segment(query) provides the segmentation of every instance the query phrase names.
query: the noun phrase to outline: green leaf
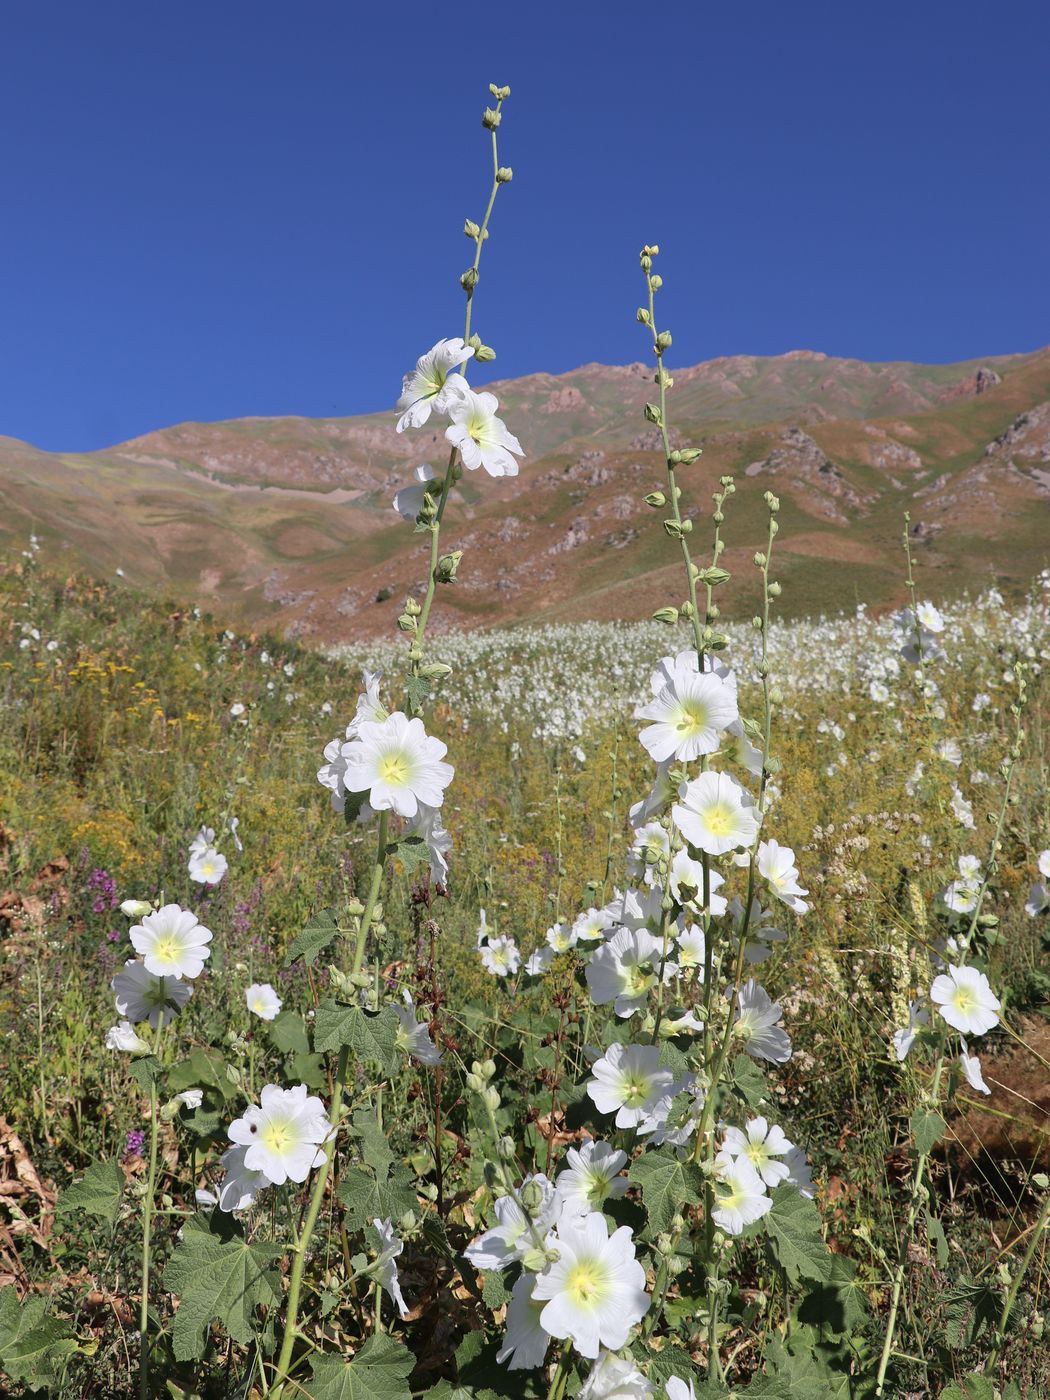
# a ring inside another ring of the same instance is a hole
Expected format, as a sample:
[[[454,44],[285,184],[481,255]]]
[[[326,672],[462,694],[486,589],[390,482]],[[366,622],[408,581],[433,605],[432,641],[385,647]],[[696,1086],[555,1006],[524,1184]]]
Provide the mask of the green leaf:
[[[843,1255],[831,1255],[830,1280],[826,1283],[817,1283],[809,1289],[799,1308],[798,1317],[802,1323],[811,1324],[819,1330],[826,1328],[837,1335],[849,1335],[859,1330],[868,1319],[865,1293],[856,1276],[856,1266]]]
[[[392,1009],[388,1007],[377,1013],[370,1013],[359,1007],[342,1005],[332,1000],[325,1000],[317,1009],[315,1022],[314,1047],[319,1052],[348,1047],[356,1059],[375,1062],[387,1073],[394,1074],[403,1060],[396,1043],[400,1022]]]
[[[205,1350],[208,1327],[217,1319],[235,1341],[245,1344],[252,1338],[254,1309],[260,1304],[279,1304],[281,1297],[280,1276],[270,1267],[283,1251],[279,1245],[246,1243],[243,1239],[224,1240],[197,1230],[185,1233],[165,1272],[165,1287],[181,1299],[174,1321],[173,1334],[175,1360],[199,1360]]]
[[[482,1293],[485,1303],[494,1311],[509,1301],[511,1294],[504,1281],[501,1273],[497,1271],[492,1271],[485,1273]]]
[[[268,1027],[268,1036],[275,1048],[282,1053],[295,1055],[309,1053],[310,1049],[309,1038],[302,1013],[288,1009],[282,1011]]]
[[[64,1320],[46,1316],[46,1301],[38,1297],[29,1297],[22,1303],[14,1286],[0,1288],[0,1364],[11,1381],[24,1383],[34,1389],[49,1385],[58,1379],[60,1361],[79,1349],[73,1332]]]
[[[411,711],[415,715],[420,713],[431,693],[432,687],[431,683],[427,678],[416,676],[410,676],[406,684],[406,693]]]
[[[946,1331],[950,1345],[957,1347],[973,1345],[983,1330],[996,1326],[1001,1307],[1001,1300],[998,1290],[986,1284],[970,1278],[963,1278],[954,1285],[945,1296],[946,1320]]]
[[[663,1387],[668,1379],[677,1377],[688,1382],[695,1378],[696,1368],[688,1352],[672,1343],[647,1357],[649,1361],[648,1372],[649,1378]]]
[[[971,1375],[950,1383],[941,1393],[941,1400],[995,1400],[995,1388],[991,1379],[978,1374]]]
[[[61,1194],[56,1207],[57,1212],[80,1212],[101,1218],[114,1225],[119,1214],[125,1179],[116,1160],[92,1163],[87,1169],[83,1178],[67,1187]]]
[[[311,1400],[410,1400],[411,1392],[407,1380],[415,1365],[415,1358],[408,1349],[384,1332],[369,1338],[349,1363],[337,1356],[315,1356],[311,1358],[312,1379],[302,1392]]]
[[[924,1156],[929,1154],[945,1133],[946,1123],[940,1113],[932,1110],[917,1110],[909,1119],[909,1127],[917,1152]]]
[[[164,1072],[160,1061],[156,1056],[149,1054],[132,1059],[127,1066],[128,1071],[138,1084],[144,1093],[149,1093]]]
[[[752,1058],[742,1054],[734,1057],[732,1068],[732,1077],[733,1087],[750,1109],[757,1111],[768,1097],[768,1086],[765,1076]]]
[[[346,1208],[348,1225],[355,1230],[377,1218],[384,1219],[388,1217],[395,1222],[409,1210],[419,1210],[412,1174],[405,1168],[397,1165],[390,1173],[377,1176],[364,1168],[352,1167],[346,1170],[339,1185],[338,1196]]]
[[[330,946],[340,933],[336,907],[324,909],[313,915],[290,946],[283,962],[286,968],[300,958],[308,965],[312,965],[318,956]]]
[[[227,1075],[227,1059],[217,1052],[197,1047],[187,1058],[168,1072],[167,1088],[173,1094],[195,1087],[204,1087],[212,1090],[225,1101],[237,1097],[239,1091]]]
[[[772,1251],[792,1282],[797,1282],[802,1277],[828,1283],[832,1278],[831,1255],[823,1238],[819,1213],[814,1202],[800,1193],[794,1186],[783,1184],[773,1193],[773,1205],[764,1220]]]
[[[360,1141],[362,1158],[378,1176],[386,1173],[395,1160],[386,1133],[380,1125],[375,1112],[368,1109],[360,1109],[353,1114],[351,1134]]]
[[[498,1339],[489,1340],[482,1330],[468,1333],[455,1352],[455,1359],[458,1370],[458,1383],[473,1389],[479,1400],[486,1400],[492,1393],[500,1400],[522,1400],[537,1393],[530,1381],[534,1373],[524,1370],[508,1371],[507,1366],[496,1359],[501,1343]]]
[[[641,1187],[651,1233],[667,1231],[674,1216],[687,1204],[698,1204],[701,1199],[703,1177],[695,1163],[679,1161],[672,1148],[648,1149],[631,1164],[629,1179]]]
[[[430,855],[428,844],[421,836],[411,835],[389,845],[386,852],[387,856],[400,860],[406,875],[414,875],[421,866],[429,867]]]
[[[938,1219],[927,1210],[925,1214],[928,1235],[931,1245],[935,1248],[938,1266],[943,1270],[948,1266],[950,1256],[949,1248],[943,1227]]]

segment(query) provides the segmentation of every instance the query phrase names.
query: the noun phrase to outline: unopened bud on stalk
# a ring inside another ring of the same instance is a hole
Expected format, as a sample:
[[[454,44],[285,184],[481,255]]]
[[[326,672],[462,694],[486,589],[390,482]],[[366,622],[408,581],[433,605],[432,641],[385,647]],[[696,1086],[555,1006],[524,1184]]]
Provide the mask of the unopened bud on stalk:
[[[419,673],[424,679],[433,680],[440,680],[452,674],[452,667],[444,663],[435,662],[422,666]]]
[[[781,584],[777,581],[774,581],[769,584],[768,591],[770,596],[775,598],[781,596],[782,590]]]
[[[665,519],[663,522],[663,527],[666,534],[671,538],[679,540],[684,532],[684,522],[680,522],[673,519]]]
[[[646,504],[655,508],[661,508],[666,505],[666,496],[662,491],[656,490],[645,495],[644,499]]]
[[[498,128],[501,122],[501,114],[497,111],[492,109],[486,108],[483,114],[483,125],[486,129],[494,131]]]
[[[757,568],[764,568],[767,563],[767,556],[762,552],[760,551],[755,553],[753,561]]]
[[[496,360],[496,352],[492,347],[482,344],[475,350],[474,360],[478,363],[487,363]]]
[[[500,1097],[499,1093],[493,1086],[489,1085],[482,1092],[482,1098],[487,1108],[494,1112],[500,1107]]]
[[[662,287],[663,283],[662,277],[655,273],[650,279],[650,284],[653,290],[657,291]]]
[[[477,269],[472,266],[465,271],[460,277],[460,284],[466,290],[470,291],[476,286],[479,279],[479,273]]]
[[[437,583],[452,583],[456,581],[457,572],[462,556],[462,551],[455,551],[440,557],[434,571],[434,578]]]
[[[683,601],[680,607],[680,615],[687,620],[691,620],[694,615],[694,610],[692,602],[687,599]]]
[[[636,313],[636,320],[643,325],[650,325],[650,314],[647,308],[639,307]]]
[[[415,617],[403,612],[397,619],[397,624],[400,630],[407,633],[414,633],[417,629],[417,623]]]
[[[659,406],[655,403],[647,402],[644,409],[644,415],[647,420],[658,426],[662,423],[662,418]]]
[[[469,238],[475,240],[479,237],[481,230],[479,225],[469,218],[464,221],[464,234]]]
[[[421,607],[411,596],[406,599],[404,610],[408,614],[414,617],[419,616],[422,611]]]
[[[656,337],[656,343],[657,349],[661,351],[670,347],[672,343],[672,334],[668,331],[662,331]]]
[[[120,909],[123,914],[130,918],[141,918],[152,912],[153,906],[150,902],[139,900],[129,899],[121,902]]]
[[[702,449],[696,448],[680,450],[679,459],[683,465],[691,465],[697,461],[702,455]]]
[[[496,174],[496,181],[500,184],[512,182],[513,177],[513,171],[511,167],[498,167]]]
[[[731,576],[729,572],[720,566],[712,565],[701,570],[698,576],[703,583],[712,587],[721,585],[729,580]]]

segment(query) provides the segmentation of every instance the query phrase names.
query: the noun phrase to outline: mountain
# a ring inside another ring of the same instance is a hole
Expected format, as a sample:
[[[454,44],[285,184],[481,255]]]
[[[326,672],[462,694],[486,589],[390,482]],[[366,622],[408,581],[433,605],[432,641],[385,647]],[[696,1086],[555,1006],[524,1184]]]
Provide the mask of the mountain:
[[[902,513],[910,511],[922,592],[935,598],[994,581],[1015,592],[1050,562],[1050,354],[1047,350],[949,365],[870,364],[802,350],[775,357],[732,356],[676,371],[669,401],[674,444],[703,446],[704,456],[679,475],[701,555],[710,495],[722,473],[734,474],[738,491],[727,507],[725,564],[735,573],[722,601],[727,613],[750,612],[756,590],[751,557],[764,538],[762,494],[772,488],[783,500],[776,567],[786,612],[798,614],[895,603],[902,597]],[[52,562],[111,575],[118,567],[133,584],[199,603],[241,625],[276,624],[295,636],[328,644],[389,632],[406,593],[418,585],[424,567],[421,538],[391,510],[392,495],[421,460],[445,461],[441,427],[397,436],[392,412],[345,419],[261,418],[173,426],[96,453],[49,453],[0,437],[0,546],[21,547],[34,531]],[[459,583],[442,591],[435,628],[530,619],[638,618],[679,597],[678,565],[643,494],[664,484],[657,437],[641,413],[654,391],[651,365],[590,366],[562,375],[538,374],[489,385],[528,454],[518,478],[504,481],[469,473],[453,497],[442,544],[465,552]]]

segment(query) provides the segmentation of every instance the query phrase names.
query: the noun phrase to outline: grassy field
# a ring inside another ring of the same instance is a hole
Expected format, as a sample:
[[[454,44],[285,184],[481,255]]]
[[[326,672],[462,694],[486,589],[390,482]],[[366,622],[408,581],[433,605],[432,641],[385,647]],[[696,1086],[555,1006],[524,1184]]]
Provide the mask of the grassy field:
[[[392,646],[332,659],[84,579],[49,576],[25,556],[0,571],[0,1083],[0,1279],[68,1325],[64,1351],[16,1375],[70,1397],[132,1393],[138,1238],[129,1213],[64,1211],[62,1194],[97,1159],[118,1163],[131,1198],[146,1169],[142,1143],[147,1100],[103,1040],[113,1017],[109,981],[129,955],[124,898],[190,904],[214,933],[213,954],[184,1017],[169,1090],[203,1084],[206,1098],[188,1121],[165,1120],[160,1134],[161,1207],[154,1240],[156,1276],[162,1276],[196,1191],[215,1181],[216,1143],[239,1097],[283,1072],[324,1093],[331,1074],[298,1020],[252,1021],[242,997],[249,982],[272,982],[287,1006],[317,1006],[325,961],[287,966],[284,955],[313,914],[362,892],[372,837],[334,818],[315,776],[323,746],[351,717],[363,662],[396,676],[404,650]],[[1004,1005],[1004,1024],[981,1043],[990,1101],[962,1086],[932,1160],[928,1214],[906,1290],[899,1394],[937,1394],[986,1353],[992,1311],[1026,1245],[1040,1194],[1032,1176],[1047,1165],[1048,921],[1024,914],[1036,853],[1049,845],[1046,663],[1050,658],[1050,593],[1044,577],[1025,606],[1008,612],[994,595],[963,602],[948,614],[932,718],[901,685],[891,625],[858,615],[771,630],[770,658],[778,700],[774,805],[779,840],[793,846],[813,901],[762,973],[790,1025],[796,1055],[770,1075],[777,1118],[810,1155],[827,1243],[855,1269],[853,1329],[858,1356],[876,1347],[907,1189],[909,1120],[927,1089],[920,1071],[895,1059],[889,1044],[945,924],[938,901],[963,854],[987,859],[1021,664],[1028,673],[1024,747],[989,904],[1000,920],[989,933],[986,963]],[[667,639],[665,628],[588,626],[443,638],[433,654],[453,664],[429,727],[447,737],[457,773],[444,810],[455,842],[448,896],[423,909],[410,880],[394,880],[384,914],[383,974],[427,999],[447,1067],[433,1086],[416,1079],[389,1091],[394,1149],[440,1204],[454,1250],[473,1234],[484,1180],[456,1067],[492,1054],[511,1083],[504,1098],[540,1169],[551,1162],[551,1125],[569,1097],[574,1067],[552,1059],[566,1013],[561,972],[535,990],[484,971],[474,941],[481,913],[528,956],[555,920],[605,902],[622,881],[627,807],[647,786],[632,710]],[[413,1393],[441,1384],[458,1341],[476,1326],[477,1299],[409,1247],[401,1277],[416,1304],[402,1328],[414,1356]],[[1050,1266],[1042,1244],[1027,1269],[999,1365],[1026,1397],[1050,1383],[1042,1323]],[[203,1382],[186,1361],[168,1363],[166,1396],[260,1394],[236,1342],[213,1342]],[[790,1285],[755,1256],[729,1333],[743,1378],[756,1363],[747,1335]],[[336,1232],[310,1267],[314,1343],[338,1344],[356,1315],[325,1309],[339,1252]],[[187,847],[200,826],[213,826],[230,871],[215,888],[188,882]],[[753,632],[729,627],[743,675]],[[959,798],[972,805],[973,829],[959,822]],[[513,1048],[532,1035],[541,1050],[523,1057]],[[445,1127],[431,1134],[436,1094]]]

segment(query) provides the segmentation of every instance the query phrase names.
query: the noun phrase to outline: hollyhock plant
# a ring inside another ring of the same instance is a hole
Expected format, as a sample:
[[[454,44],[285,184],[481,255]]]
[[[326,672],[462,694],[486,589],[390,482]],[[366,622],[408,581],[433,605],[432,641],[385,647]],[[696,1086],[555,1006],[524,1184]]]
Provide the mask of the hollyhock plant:
[[[765,1117],[756,1117],[748,1122],[743,1130],[732,1126],[727,1128],[724,1137],[723,1150],[728,1156],[745,1158],[761,1179],[765,1186],[771,1189],[789,1176],[789,1168],[783,1159],[793,1146],[780,1127],[769,1124]]]
[[[522,1259],[538,1242],[542,1242],[557,1220],[561,1209],[561,1203],[554,1185],[543,1173],[525,1177],[516,1198],[507,1194],[494,1202],[493,1208],[498,1224],[477,1237],[464,1251],[465,1256],[476,1268],[484,1270],[501,1270]],[[525,1202],[534,1195],[537,1203],[527,1210]]]
[[[555,1249],[558,1257],[536,1279],[533,1297],[546,1303],[539,1318],[543,1327],[552,1337],[571,1340],[581,1355],[595,1360],[602,1346],[616,1351],[625,1345],[632,1327],[641,1321],[652,1303],[646,1291],[645,1270],[637,1260],[632,1232],[626,1225],[615,1230],[610,1237],[605,1217],[596,1211],[585,1215],[565,1214],[557,1225]]]
[[[426,424],[432,413],[448,414],[452,405],[468,390],[466,380],[455,371],[474,355],[474,350],[459,337],[442,339],[419,358],[414,370],[404,376],[402,393],[395,408],[400,415],[396,427],[397,432],[402,433],[408,428],[419,428]]]
[[[272,986],[268,983],[254,983],[247,988],[245,993],[247,1008],[254,1015],[265,1021],[273,1021],[280,1011],[283,1003]]]
[[[190,879],[197,883],[215,886],[220,883],[228,870],[228,863],[225,857],[213,847],[209,846],[198,852],[191,853],[188,863],[188,871]]]
[[[992,991],[985,974],[971,966],[950,965],[945,973],[935,978],[931,987],[930,996],[943,1020],[950,1026],[966,1035],[982,1035],[998,1024],[1001,1004]]]
[[[787,1034],[778,1024],[783,1013],[779,1004],[772,1001],[760,985],[751,979],[738,990],[734,1034],[743,1041],[746,1052],[754,1057],[774,1063],[784,1063],[791,1058],[791,1042]]]
[[[716,1179],[716,1203],[712,1215],[716,1224],[727,1234],[738,1235],[749,1225],[762,1218],[772,1208],[772,1198],[766,1194],[764,1182],[746,1156],[721,1152],[715,1159],[718,1175]]]
[[[226,1213],[248,1209],[254,1204],[258,1193],[271,1183],[263,1172],[249,1169],[245,1164],[245,1155],[248,1149],[244,1146],[235,1145],[225,1151],[221,1159],[225,1174],[218,1191],[218,1206]]]
[[[809,908],[803,897],[809,892],[798,884],[799,873],[795,864],[795,856],[792,848],[781,846],[775,839],[760,842],[756,858],[756,867],[760,876],[765,880],[771,892],[797,915],[804,915]]]
[[[130,929],[130,939],[135,951],[141,955],[147,972],[158,977],[181,979],[199,976],[210,953],[211,931],[199,923],[195,914],[176,905],[169,904],[146,916]]]
[[[515,458],[524,455],[521,444],[496,414],[498,399],[489,392],[475,393],[468,389],[449,406],[451,425],[444,434],[451,445],[458,449],[464,467],[472,471],[482,467],[491,477],[516,476],[520,467]]]
[[[654,966],[659,967],[662,946],[645,929],[631,930],[625,928],[616,933],[594,952],[586,968],[586,980],[595,1005],[614,1004],[615,1015],[622,1018],[630,1017],[643,1007],[649,990],[656,981]]]
[[[414,523],[421,513],[427,494],[427,485],[435,481],[434,471],[429,464],[422,464],[414,469],[414,485],[403,488],[394,496],[393,507],[403,518]]]
[[[146,1020],[155,1029],[169,1022],[186,1005],[192,994],[190,982],[172,977],[156,976],[148,971],[142,962],[128,959],[123,970],[114,977],[111,984],[114,993],[117,1012],[133,1024]]]
[[[403,1253],[404,1243],[395,1232],[391,1218],[386,1219],[374,1218],[371,1222],[379,1243],[379,1256],[375,1264],[376,1276],[380,1285],[393,1301],[401,1317],[406,1318],[409,1310],[406,1304],[401,1290],[396,1259]]]
[[[615,1044],[592,1066],[593,1078],[587,1081],[587,1092],[601,1114],[616,1114],[615,1123],[618,1128],[636,1128],[669,1092],[674,1078],[671,1071],[661,1066],[659,1049],[651,1046]]]
[[[420,1063],[433,1066],[441,1063],[442,1055],[432,1041],[427,1023],[417,1021],[415,1002],[407,989],[403,992],[404,1006],[399,1006],[395,1004],[392,1008],[399,1021],[396,1043],[398,1048]]]
[[[722,855],[739,848],[750,847],[758,833],[761,817],[751,796],[733,777],[725,773],[709,770],[681,787],[681,801],[673,807],[672,814],[677,827],[693,847],[713,856]]]
[[[583,1213],[602,1209],[606,1200],[621,1198],[628,1188],[628,1180],[619,1174],[628,1161],[627,1154],[604,1142],[591,1140],[584,1143],[578,1148],[569,1148],[567,1152],[568,1168],[556,1177],[555,1186],[564,1211]]]
[[[228,1133],[231,1142],[245,1148],[244,1164],[247,1169],[261,1173],[270,1184],[280,1185],[287,1181],[304,1182],[313,1168],[321,1165],[325,1158],[324,1144],[333,1130],[320,1099],[309,1095],[304,1084],[286,1090],[270,1083],[262,1089],[259,1105],[249,1105],[242,1116],[231,1123]]]
[[[422,720],[417,717],[410,719],[402,712],[395,712],[382,722],[362,721],[354,738],[342,746],[342,756],[346,761],[344,780],[347,791],[367,792],[370,806],[376,811],[390,810],[409,820],[418,816],[421,803],[433,809],[442,806],[444,791],[454,776],[453,766],[443,761],[447,746],[441,741],[426,734]]]
[[[514,939],[508,936],[500,936],[488,940],[481,948],[481,961],[486,970],[495,976],[503,977],[512,976],[518,971],[521,959],[519,950]]]
[[[673,659],[667,658],[653,679],[654,699],[635,710],[635,717],[653,721],[640,732],[640,740],[654,762],[678,761],[687,762],[718,751],[723,733],[738,720],[736,688],[719,674],[698,671],[696,651],[687,651]]]

